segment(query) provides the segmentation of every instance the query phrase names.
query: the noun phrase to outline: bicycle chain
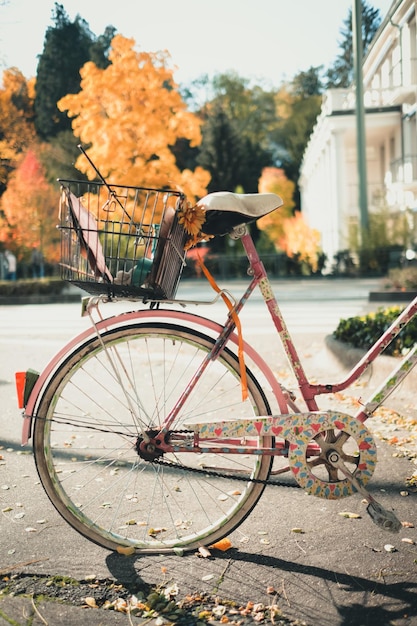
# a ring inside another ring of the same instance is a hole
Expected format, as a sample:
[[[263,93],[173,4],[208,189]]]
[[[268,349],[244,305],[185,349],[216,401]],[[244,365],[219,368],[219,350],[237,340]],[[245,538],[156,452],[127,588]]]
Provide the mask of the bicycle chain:
[[[294,484],[290,484],[278,481],[271,481],[264,479],[249,478],[232,474],[226,474],[212,470],[186,466],[180,464],[165,460],[160,457],[156,457],[152,462],[164,466],[187,471],[194,473],[202,474],[215,477],[247,482],[251,482],[255,484],[259,484],[291,488],[300,486],[296,483]],[[174,433],[193,434],[193,432],[186,429],[182,430],[169,431],[168,436]]]
[[[225,478],[238,481],[249,482],[256,484],[260,484],[280,487],[299,488],[298,483],[290,484],[278,481],[270,481],[266,479],[247,478],[231,474],[225,474],[212,470],[208,470],[181,465],[164,460],[156,456],[151,462],[159,465],[187,471],[211,476],[221,478]],[[93,426],[84,425],[84,428],[95,430],[99,432],[108,432],[107,430],[98,428]],[[188,433],[191,431],[183,430],[176,430],[175,433]],[[44,419],[46,418],[41,418],[37,417],[37,419]],[[126,433],[117,433],[121,435]],[[52,420],[58,422],[60,420]]]
[[[202,474],[215,477],[247,482],[251,482],[255,484],[260,484],[280,487],[295,488],[293,487],[299,488],[298,483],[290,484],[278,481],[271,481],[267,479],[248,478],[232,474],[225,474],[212,470],[198,468],[186,466],[161,459],[162,458],[156,458],[151,462],[159,465],[187,471],[194,473]]]

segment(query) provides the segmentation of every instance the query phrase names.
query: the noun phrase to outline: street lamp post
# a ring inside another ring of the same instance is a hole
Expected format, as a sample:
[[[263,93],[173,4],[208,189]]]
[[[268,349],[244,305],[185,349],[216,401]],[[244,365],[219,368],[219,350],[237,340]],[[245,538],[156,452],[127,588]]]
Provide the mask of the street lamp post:
[[[352,14],[353,51],[354,57],[354,71],[356,91],[356,124],[357,146],[358,188],[358,195],[360,214],[360,218],[362,241],[369,227],[368,203],[367,194],[367,174],[366,151],[365,117],[363,93],[363,74],[362,70],[363,56],[362,25],[362,0],[354,0]]]

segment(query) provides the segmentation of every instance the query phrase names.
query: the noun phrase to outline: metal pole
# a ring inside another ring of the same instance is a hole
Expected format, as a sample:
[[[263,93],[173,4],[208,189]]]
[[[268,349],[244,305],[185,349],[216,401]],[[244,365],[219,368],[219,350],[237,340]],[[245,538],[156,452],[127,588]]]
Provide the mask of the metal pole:
[[[366,150],[365,115],[363,96],[363,75],[362,71],[363,55],[362,26],[362,0],[354,0],[352,14],[353,51],[354,57],[354,71],[356,91],[356,123],[357,145],[358,188],[358,195],[360,214],[361,233],[363,238],[368,230],[369,226],[368,204],[367,193],[367,173]]]

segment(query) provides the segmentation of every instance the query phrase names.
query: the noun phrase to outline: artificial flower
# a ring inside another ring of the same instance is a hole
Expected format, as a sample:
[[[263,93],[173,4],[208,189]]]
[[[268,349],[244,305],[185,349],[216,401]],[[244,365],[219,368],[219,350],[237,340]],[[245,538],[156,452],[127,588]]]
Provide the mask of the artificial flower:
[[[179,223],[183,225],[184,229],[189,235],[194,236],[198,235],[201,231],[201,228],[205,221],[205,212],[202,208],[197,205],[191,206],[190,203],[185,202],[182,205],[179,212]]]
[[[189,237],[184,247],[186,251],[204,239],[208,239],[212,236],[207,235],[202,231],[202,227],[206,220],[205,211],[203,208],[197,205],[191,206],[190,202],[183,202],[178,211],[178,220]]]

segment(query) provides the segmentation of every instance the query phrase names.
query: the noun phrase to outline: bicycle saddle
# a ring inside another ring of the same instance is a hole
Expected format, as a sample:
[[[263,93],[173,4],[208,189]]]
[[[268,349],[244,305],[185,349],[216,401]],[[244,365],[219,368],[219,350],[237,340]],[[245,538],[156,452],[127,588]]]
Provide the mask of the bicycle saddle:
[[[226,235],[236,226],[254,221],[278,208],[283,204],[283,200],[277,195],[273,193],[240,194],[229,192],[214,192],[207,195],[198,201],[197,205],[205,210],[206,216],[206,220],[202,227],[205,234],[212,235]]]

